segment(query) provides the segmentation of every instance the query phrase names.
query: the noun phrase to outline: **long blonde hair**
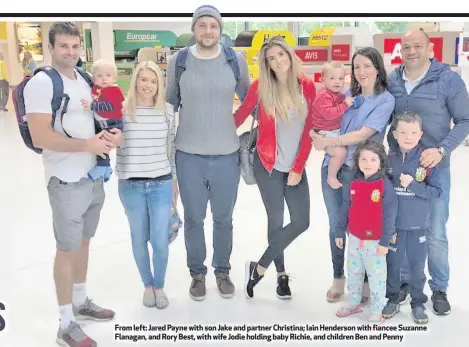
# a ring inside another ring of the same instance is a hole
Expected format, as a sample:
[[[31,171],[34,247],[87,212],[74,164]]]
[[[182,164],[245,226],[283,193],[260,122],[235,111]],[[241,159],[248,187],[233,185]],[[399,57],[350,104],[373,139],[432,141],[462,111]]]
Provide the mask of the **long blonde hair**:
[[[290,67],[288,72],[287,85],[288,90],[293,103],[293,107],[297,115],[306,116],[306,104],[303,99],[303,95],[299,79],[302,74],[302,63],[291,47],[287,44],[283,38],[278,36],[269,38],[264,44],[261,49],[259,59],[259,95],[264,107],[269,115],[275,118],[279,118],[285,120],[289,119],[289,107],[280,99],[280,86],[274,72],[270,67],[267,58],[267,51],[274,46],[278,46],[284,50],[288,55],[290,60]]]
[[[164,93],[165,95],[164,87],[163,76],[161,71],[157,64],[152,61],[141,61],[136,67],[132,75],[129,89],[127,95],[126,99],[123,104],[124,110],[124,114],[129,115],[134,122],[136,120],[137,98],[137,80],[139,73],[143,70],[149,70],[155,73],[157,78],[157,91],[154,97],[154,103],[155,109],[165,112],[165,104]]]

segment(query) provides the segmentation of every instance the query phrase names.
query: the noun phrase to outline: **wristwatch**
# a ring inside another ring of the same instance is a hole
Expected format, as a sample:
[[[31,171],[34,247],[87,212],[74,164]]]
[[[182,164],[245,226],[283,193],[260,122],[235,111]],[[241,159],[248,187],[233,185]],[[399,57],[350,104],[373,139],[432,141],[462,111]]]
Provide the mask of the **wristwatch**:
[[[443,147],[439,147],[438,150],[441,156],[444,157],[446,156],[447,152],[445,148]]]

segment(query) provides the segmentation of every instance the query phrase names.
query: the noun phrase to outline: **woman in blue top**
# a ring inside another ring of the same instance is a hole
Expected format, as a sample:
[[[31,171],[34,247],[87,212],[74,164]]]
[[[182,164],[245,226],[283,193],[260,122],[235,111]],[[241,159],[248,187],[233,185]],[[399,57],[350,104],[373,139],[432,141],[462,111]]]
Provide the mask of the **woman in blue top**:
[[[347,159],[339,173],[338,178],[342,184],[350,182],[353,175],[352,169],[353,165],[353,156],[358,144],[369,139],[382,143],[395,105],[395,98],[388,92],[387,75],[382,57],[376,49],[371,47],[367,47],[357,50],[353,56],[351,65],[352,71],[351,86],[345,96],[351,96],[356,98],[355,106],[348,109],[342,117],[340,136],[335,138],[327,138],[314,132],[311,132],[314,147],[318,150],[323,150],[327,147],[334,146],[347,146]],[[331,188],[327,182],[327,167],[329,159],[326,153],[323,163],[321,176],[323,196],[329,219],[330,243],[332,258],[334,281],[327,293],[327,301],[332,302],[338,301],[344,292],[345,285],[344,268],[344,254],[345,246],[341,249],[335,245],[334,225],[336,224],[342,202],[342,188],[336,189]],[[366,284],[363,288],[362,304],[369,300],[369,288]]]

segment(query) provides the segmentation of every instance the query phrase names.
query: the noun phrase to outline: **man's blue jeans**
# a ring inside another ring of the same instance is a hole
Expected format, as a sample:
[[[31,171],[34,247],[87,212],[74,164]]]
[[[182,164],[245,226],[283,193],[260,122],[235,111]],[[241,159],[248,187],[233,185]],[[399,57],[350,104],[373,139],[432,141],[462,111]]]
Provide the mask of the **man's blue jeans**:
[[[216,273],[229,273],[231,267],[229,262],[232,250],[233,229],[232,218],[233,210],[237,199],[237,195],[240,178],[239,153],[235,152],[227,155],[199,155],[176,151],[176,163],[181,201],[184,208],[184,231],[187,256],[187,265],[192,277],[199,274],[207,275],[207,268],[204,264],[206,257],[206,249],[204,229],[204,222],[206,215],[207,206],[209,199],[213,220],[213,246],[214,250],[212,264]]]
[[[344,274],[344,255],[346,247],[346,239],[344,239],[344,245],[342,250],[336,246],[334,229],[339,217],[341,207],[343,200],[343,188],[334,189],[329,186],[327,182],[327,166],[321,169],[321,181],[323,197],[329,219],[329,229],[330,243],[333,267],[334,278],[341,278]],[[351,182],[353,176],[352,168],[344,164],[338,175],[338,179],[342,184]]]
[[[441,168],[439,174],[440,184],[442,188],[442,195],[432,203],[432,210],[430,218],[430,224],[427,236],[428,258],[428,270],[431,278],[428,282],[432,291],[439,291],[446,292],[448,287],[450,272],[448,256],[448,243],[446,225],[449,215],[449,208],[451,183],[450,168]],[[407,257],[404,258],[401,270],[401,283],[410,283],[410,272]]]
[[[133,255],[143,283],[146,288],[163,289],[164,285],[169,252],[169,241],[168,226],[172,202],[172,178],[164,180],[119,180],[118,187],[120,198],[125,210],[130,226]],[[154,276],[152,275],[148,248],[148,242],[150,242],[152,247],[153,253],[152,259]]]

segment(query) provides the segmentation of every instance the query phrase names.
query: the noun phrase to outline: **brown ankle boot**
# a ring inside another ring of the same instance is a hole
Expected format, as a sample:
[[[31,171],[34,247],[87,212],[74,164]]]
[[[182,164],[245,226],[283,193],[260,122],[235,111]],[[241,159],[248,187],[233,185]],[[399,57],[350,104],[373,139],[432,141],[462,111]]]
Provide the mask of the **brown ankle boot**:
[[[333,303],[331,302],[336,302],[340,300],[341,295],[344,294],[345,285],[345,281],[346,281],[345,277],[341,277],[343,278],[335,278],[331,287],[328,291],[327,294],[327,301]]]
[[[370,290],[369,283],[367,282],[365,283],[364,284],[362,290],[362,298],[360,303],[361,305],[365,305],[368,303],[370,296]]]

